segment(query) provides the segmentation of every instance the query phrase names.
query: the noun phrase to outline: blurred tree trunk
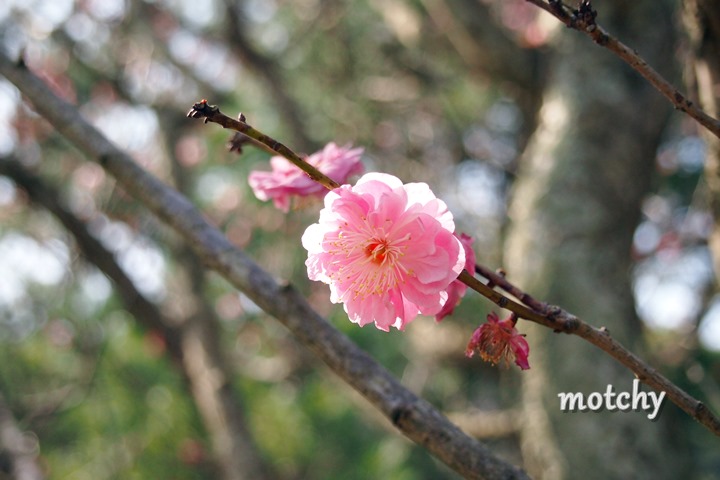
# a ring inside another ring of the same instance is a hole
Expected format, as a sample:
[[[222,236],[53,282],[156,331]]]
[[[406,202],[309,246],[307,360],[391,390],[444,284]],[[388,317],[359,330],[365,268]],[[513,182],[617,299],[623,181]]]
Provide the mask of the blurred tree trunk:
[[[194,400],[210,439],[215,459],[221,473],[221,480],[261,480],[281,478],[265,463],[248,426],[240,395],[235,391],[232,384],[233,372],[229,361],[221,345],[221,327],[215,312],[203,295],[205,281],[204,270],[200,260],[187,248],[183,248],[179,256],[184,259],[183,268],[179,269],[187,278],[186,307],[188,314],[184,319],[182,341],[184,370],[188,375]]]
[[[514,189],[505,255],[509,278],[536,297],[562,306],[595,326],[606,326],[613,335],[630,348],[638,349],[641,328],[635,314],[629,276],[631,241],[639,219],[641,202],[649,187],[656,148],[670,109],[666,101],[623,63],[576,32],[562,32],[557,39],[550,69],[552,73],[544,92],[537,127],[524,154]],[[561,413],[558,392],[604,393],[609,383],[616,391],[631,391],[634,376],[597,349],[576,338],[559,335],[522,321],[519,329],[527,333],[531,346],[531,371],[523,373],[524,417],[521,441],[527,470],[535,478],[575,478],[594,479],[617,478],[677,478],[684,456],[670,447],[666,424],[649,422],[645,413],[597,412]],[[663,74],[671,70],[673,46],[671,2],[627,2],[617,1],[598,2],[600,24],[635,48]]]
[[[683,20],[690,42],[691,52],[686,67],[691,86],[695,91],[703,109],[709,114],[717,118],[720,107],[718,103],[720,83],[720,3],[715,0],[684,0],[683,5]],[[709,192],[709,201],[712,215],[715,221],[709,244],[712,253],[716,278],[720,278],[720,139],[704,131],[707,150],[705,176]]]
[[[38,446],[31,434],[22,431],[19,427],[1,392],[0,393],[0,479],[29,480],[43,480],[45,476],[38,461]]]

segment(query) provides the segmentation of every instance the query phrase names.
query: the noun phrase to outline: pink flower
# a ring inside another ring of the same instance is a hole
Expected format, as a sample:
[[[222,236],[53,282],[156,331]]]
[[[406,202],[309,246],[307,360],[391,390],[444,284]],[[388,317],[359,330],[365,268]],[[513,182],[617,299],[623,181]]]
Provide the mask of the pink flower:
[[[263,201],[273,200],[276,207],[285,212],[289,211],[291,198],[312,196],[321,197],[327,193],[327,189],[307,176],[304,172],[282,156],[275,156],[270,159],[272,172],[256,171],[251,172],[248,179],[250,185],[257,198]],[[363,173],[364,168],[361,162],[362,148],[339,147],[334,143],[328,143],[322,151],[315,153],[304,159],[310,164],[332,179],[341,184],[346,183],[350,176]]]
[[[466,357],[472,357],[476,351],[483,360],[496,364],[503,362],[506,366],[512,359],[523,371],[530,368],[528,361],[529,346],[523,335],[515,329],[516,318],[513,314],[505,320],[499,321],[498,315],[494,312],[487,315],[487,322],[475,330],[466,349]]]
[[[467,291],[467,285],[458,280],[454,280],[449,286],[447,290],[448,295],[448,299],[441,310],[436,314],[435,319],[439,322],[445,317],[451,314]],[[474,274],[475,270],[476,257],[472,248],[473,238],[463,232],[459,236],[455,234],[459,239],[464,249],[466,261],[464,267],[469,273]]]
[[[308,251],[307,265],[309,278],[329,284],[333,303],[343,303],[350,320],[363,326],[374,321],[377,328],[386,331],[392,326],[401,329],[419,314],[436,315],[448,299],[446,290],[452,281],[456,279],[465,265],[465,255],[460,241],[453,235],[454,225],[452,214],[447,210],[446,204],[436,198],[426,183],[403,184],[398,178],[386,174],[370,173],[363,176],[354,187],[345,185],[330,192],[326,195],[319,222],[308,227],[302,238],[303,245]]]

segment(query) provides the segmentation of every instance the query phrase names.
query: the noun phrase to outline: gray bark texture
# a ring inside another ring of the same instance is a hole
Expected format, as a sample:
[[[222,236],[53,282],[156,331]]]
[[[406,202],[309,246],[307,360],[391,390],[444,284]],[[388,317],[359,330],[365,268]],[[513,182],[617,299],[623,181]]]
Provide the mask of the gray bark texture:
[[[0,73],[13,83],[26,96],[33,99],[33,105],[63,136],[91,159],[99,163],[116,178],[123,188],[181,235],[207,268],[216,272],[245,294],[265,311],[275,317],[292,332],[298,342],[304,345],[350,386],[362,395],[400,431],[465,478],[472,479],[528,479],[524,471],[496,457],[487,446],[469,437],[430,404],[402,386],[396,378],[313,310],[304,298],[291,286],[278,284],[273,278],[206,221],[202,214],[183,196],[142,169],[126,154],[114,146],[82,117],[75,108],[52,93],[45,84],[22,64],[11,60],[0,52]]]
[[[87,225],[62,204],[59,193],[13,159],[0,158],[0,174],[11,178],[27,192],[32,201],[51,212],[75,239],[82,254],[112,280],[127,309],[142,327],[159,332],[165,341],[171,357],[181,369],[211,440],[216,463],[222,480],[262,480],[278,477],[269,472],[270,467],[263,463],[261,456],[245,423],[241,399],[231,387],[228,363],[221,351],[219,321],[213,312],[197,294],[202,291],[203,271],[199,261],[188,252],[184,252],[187,280],[184,310],[190,312],[172,317],[140,293],[109,251],[89,233]],[[2,403],[0,398],[0,417],[2,414]]]
[[[632,236],[640,215],[640,204],[649,187],[656,148],[670,110],[666,101],[626,65],[576,32],[561,32],[556,44],[551,72],[541,103],[537,127],[525,152],[513,193],[505,258],[509,279],[534,296],[563,307],[596,326],[606,326],[615,338],[637,352],[641,328],[634,310],[629,271]],[[531,346],[531,370],[523,373],[523,407],[525,411],[521,440],[527,471],[537,479],[680,478],[676,457],[671,452],[667,423],[649,421],[644,412],[560,412],[558,392],[604,393],[609,384],[617,391],[631,391],[633,376],[598,350],[576,338],[562,336],[523,321],[518,328],[526,334]],[[593,4],[599,10],[598,21],[611,33],[637,49],[644,58],[667,76],[672,67],[672,9],[667,2],[638,2],[606,1]]]

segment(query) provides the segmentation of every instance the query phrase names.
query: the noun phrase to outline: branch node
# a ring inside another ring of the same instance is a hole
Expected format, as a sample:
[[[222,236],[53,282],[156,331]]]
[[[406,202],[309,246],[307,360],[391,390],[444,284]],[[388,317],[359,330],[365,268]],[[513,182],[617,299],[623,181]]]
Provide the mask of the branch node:
[[[296,293],[296,291],[292,284],[290,282],[279,285],[281,294],[286,295],[292,295]]]
[[[551,322],[557,322],[559,318],[556,318],[562,314],[562,310],[560,307],[553,305],[549,305],[547,309],[546,319],[553,321]]]
[[[563,322],[563,327],[562,331],[565,333],[570,334],[577,330],[580,326],[580,321],[577,317],[568,314]]]
[[[597,11],[592,7],[591,0],[581,0],[577,9],[572,10],[572,14],[569,21],[568,26],[578,30],[583,30],[589,33],[594,32],[597,28],[596,22],[595,20],[597,16]],[[600,35],[596,41],[601,40],[604,35]]]
[[[400,405],[392,410],[390,414],[390,420],[396,427],[400,428],[403,423],[411,416],[411,409],[404,405]]]
[[[564,5],[561,0],[547,0],[551,11],[559,18],[564,20],[568,20],[569,16],[566,10]]]
[[[188,112],[186,116],[190,118],[205,118],[205,124],[209,119],[209,117],[220,112],[219,106],[213,105],[209,105],[206,99],[202,99],[200,102],[196,102]]]
[[[580,327],[581,323],[579,319],[575,316],[554,305],[549,305],[547,308],[546,318],[557,325],[554,329],[554,333],[563,333],[572,334]]]
[[[228,142],[228,151],[237,153],[240,156],[243,152],[243,148],[246,143],[249,143],[249,139],[246,135],[236,132],[231,138]]]
[[[579,5],[577,10],[574,11],[574,15],[584,23],[588,25],[594,24],[597,16],[597,11],[592,7],[591,0],[582,0]]]
[[[692,101],[687,99],[684,95],[677,91],[675,91],[673,96],[676,103],[678,109],[682,111],[687,111],[687,107],[688,108],[692,107],[693,103]]]

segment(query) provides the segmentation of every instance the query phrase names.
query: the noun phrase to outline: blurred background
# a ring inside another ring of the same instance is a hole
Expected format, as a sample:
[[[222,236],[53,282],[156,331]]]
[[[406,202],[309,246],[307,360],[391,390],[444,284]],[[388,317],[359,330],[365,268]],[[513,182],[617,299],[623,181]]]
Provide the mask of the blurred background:
[[[522,466],[535,478],[720,478],[719,440],[668,402],[654,423],[641,412],[560,413],[558,392],[631,391],[633,375],[583,341],[519,322],[531,345],[530,372],[499,368],[463,356],[466,342],[494,305],[472,292],[441,325],[421,316],[400,333],[351,325],[340,306],[330,304],[327,286],[307,281],[300,236],[317,219],[319,202],[285,213],[254,198],[246,180],[250,170],[269,170],[268,154],[246,144],[240,154],[227,151],[230,132],[184,117],[191,105],[203,97],[232,117],[242,110],[250,124],[299,152],[312,153],[329,141],[363,147],[365,170],[389,172],[407,181],[425,181],[452,208],[458,229],[473,236],[479,264],[506,270],[510,280],[539,299],[558,304],[596,326],[606,326],[615,337],[715,411],[720,411],[720,302],[712,252],[720,200],[718,146],[621,61],[524,0],[204,0],[6,0],[0,3],[0,46],[9,56],[18,57],[143,167],[182,191],[237,245],[280,280],[293,282],[321,313],[404,382],[505,459]],[[0,413],[0,428],[22,432],[18,446],[51,479],[370,479],[452,479],[458,476],[404,437],[298,344],[280,324],[214,274],[206,274],[182,241],[47,125],[4,77],[0,77]],[[600,23],[711,112],[717,112],[720,32],[711,29],[720,7],[707,0],[596,0]],[[17,458],[0,450],[0,479],[10,479]]]

